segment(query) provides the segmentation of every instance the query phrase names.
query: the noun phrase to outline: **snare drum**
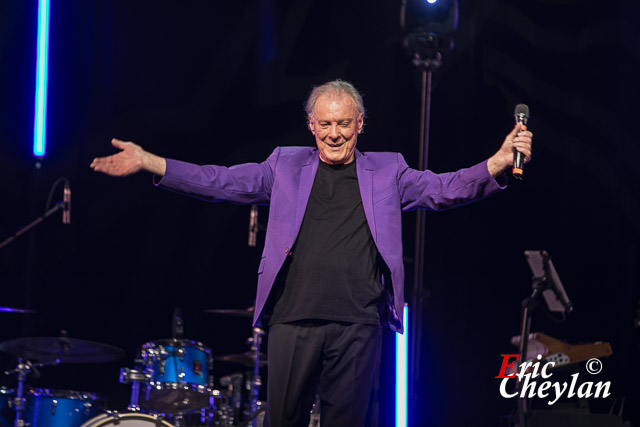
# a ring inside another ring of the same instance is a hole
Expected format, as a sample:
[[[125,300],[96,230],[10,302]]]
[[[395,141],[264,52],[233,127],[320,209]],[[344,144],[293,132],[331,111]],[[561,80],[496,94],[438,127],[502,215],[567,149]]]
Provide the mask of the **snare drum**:
[[[210,349],[199,342],[176,339],[167,339],[145,343],[139,354],[144,361],[146,373],[150,374],[152,380],[147,384],[141,384],[139,403],[143,408],[164,413],[185,413],[198,410],[207,406],[214,406],[213,379],[210,375],[213,361]]]
[[[129,427],[173,427],[173,425],[159,417],[140,413],[127,413],[125,414],[111,413],[100,415],[84,423],[81,427],[104,427],[108,426]]]
[[[26,409],[23,417],[26,425],[41,427],[78,427],[86,421],[97,415],[102,411],[103,399],[96,394],[86,392],[63,390],[37,389],[30,389],[26,396]]]

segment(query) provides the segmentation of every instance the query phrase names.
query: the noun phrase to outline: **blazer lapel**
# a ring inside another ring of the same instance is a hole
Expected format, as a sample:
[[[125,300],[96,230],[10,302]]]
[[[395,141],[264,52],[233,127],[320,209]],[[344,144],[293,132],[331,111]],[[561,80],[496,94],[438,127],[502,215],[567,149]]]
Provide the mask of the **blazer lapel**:
[[[356,150],[356,167],[361,197],[365,214],[374,242],[377,243],[376,225],[373,207],[373,168],[366,156],[363,156],[360,152]]]
[[[298,192],[296,210],[294,227],[291,231],[292,240],[296,238],[300,229],[301,225],[308,202],[310,194],[319,163],[319,157],[316,150],[314,150],[307,160],[306,164],[303,164],[300,173],[300,183],[298,188]]]

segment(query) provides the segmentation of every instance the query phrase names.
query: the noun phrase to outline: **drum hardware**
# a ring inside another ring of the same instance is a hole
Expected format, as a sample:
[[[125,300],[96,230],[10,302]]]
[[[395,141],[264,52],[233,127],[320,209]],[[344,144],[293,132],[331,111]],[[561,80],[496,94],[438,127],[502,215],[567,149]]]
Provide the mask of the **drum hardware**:
[[[203,408],[198,411],[190,411],[187,413],[166,414],[165,419],[177,427],[207,426],[226,427],[234,427],[232,415],[227,412],[229,409],[224,407],[222,394],[217,390],[213,390],[209,406]]]
[[[176,349],[174,355],[178,355],[180,361],[184,361],[185,350],[184,349],[180,344],[177,350]]]
[[[232,374],[224,376],[220,378],[220,384],[225,387],[227,387],[225,395],[227,397],[225,410],[227,411],[229,420],[240,420],[242,413],[242,398],[243,378],[243,374],[237,372]]]
[[[250,385],[250,411],[252,416],[259,410],[258,403],[258,398],[259,390],[262,385],[261,379],[259,371],[260,365],[260,359],[261,355],[260,351],[260,347],[264,333],[262,329],[258,327],[254,327],[252,337],[248,340],[250,344],[250,348],[254,355],[254,370]],[[257,427],[257,421],[253,416],[252,426]]]
[[[25,409],[24,387],[27,375],[32,372],[39,376],[38,368],[48,366],[54,366],[60,364],[60,360],[59,359],[49,362],[32,364],[30,361],[18,358],[18,364],[15,369],[9,371],[5,371],[5,375],[18,374],[18,387],[15,398],[12,403],[14,409],[16,413],[15,424],[14,422],[15,427],[25,427],[23,417]]]
[[[140,361],[144,363],[146,372],[153,376],[154,372],[154,366],[157,366],[157,370],[160,376],[165,374],[165,364],[169,354],[166,349],[162,346],[156,347],[151,347],[145,348],[144,345],[140,353],[140,356],[143,360]]]
[[[262,382],[260,374],[260,367],[267,366],[266,355],[260,352],[260,348],[264,331],[259,327],[252,328],[252,336],[246,340],[250,347],[250,351],[243,353],[218,356],[214,360],[239,364],[247,368],[252,368],[252,371],[247,372],[247,376],[246,387],[249,393],[249,410],[246,418],[241,425],[248,425],[257,426],[257,417],[264,411],[264,407],[258,399],[260,389],[262,386]],[[239,393],[241,383],[236,382],[242,380],[242,375],[238,373],[220,379],[221,385],[230,387],[227,391],[231,393],[231,401],[234,411],[234,420],[239,421],[241,413],[241,397]]]
[[[236,427],[247,427],[249,424],[254,425],[254,423],[262,426],[262,422],[259,422],[259,418],[261,414],[264,414],[266,410],[266,406],[263,402],[259,402],[259,407],[256,411],[249,415],[249,417],[240,423],[237,424]]]
[[[120,372],[120,383],[126,384],[131,382],[132,386],[130,399],[130,403],[127,408],[129,411],[136,412],[142,411],[139,405],[140,385],[143,384],[148,384],[151,380],[151,374],[139,370],[126,368],[122,368]],[[149,399],[148,395],[144,397],[148,400]]]
[[[312,407],[310,418],[310,422],[309,427],[320,427],[321,407],[321,403],[319,394],[319,390],[316,391],[315,401]]]

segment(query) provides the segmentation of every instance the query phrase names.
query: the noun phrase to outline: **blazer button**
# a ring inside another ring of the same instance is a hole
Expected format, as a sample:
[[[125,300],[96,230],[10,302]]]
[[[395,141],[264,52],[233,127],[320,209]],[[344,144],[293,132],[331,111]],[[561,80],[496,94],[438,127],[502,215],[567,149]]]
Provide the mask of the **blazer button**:
[[[289,248],[286,248],[285,250],[285,254],[287,254],[289,252]]]

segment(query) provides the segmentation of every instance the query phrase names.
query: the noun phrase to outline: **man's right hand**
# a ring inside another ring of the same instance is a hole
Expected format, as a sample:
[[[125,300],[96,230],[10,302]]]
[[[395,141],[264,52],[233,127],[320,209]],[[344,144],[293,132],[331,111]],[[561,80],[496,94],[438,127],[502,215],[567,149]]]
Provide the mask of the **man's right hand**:
[[[162,176],[164,175],[166,168],[166,163],[165,159],[148,152],[132,142],[125,142],[114,138],[111,142],[113,146],[121,151],[113,155],[105,157],[94,158],[90,166],[93,170],[113,176],[127,176],[143,170]]]

